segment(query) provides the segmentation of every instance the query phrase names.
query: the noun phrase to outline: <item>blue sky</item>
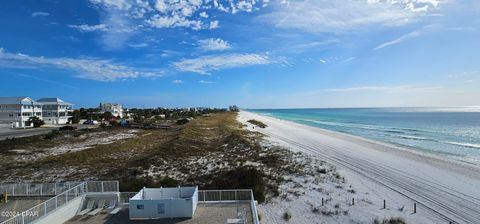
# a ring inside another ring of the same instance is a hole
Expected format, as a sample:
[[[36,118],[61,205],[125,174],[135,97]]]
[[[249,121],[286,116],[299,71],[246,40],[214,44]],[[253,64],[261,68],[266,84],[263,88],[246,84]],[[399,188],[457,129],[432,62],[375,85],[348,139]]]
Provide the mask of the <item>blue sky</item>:
[[[416,106],[480,106],[480,1],[473,0],[277,0],[72,0],[20,0],[0,3],[0,96],[30,96],[34,98],[57,96],[73,103],[78,107],[91,107],[107,101],[122,103],[128,107],[164,107],[209,106],[223,107],[233,104],[246,108],[339,107]]]

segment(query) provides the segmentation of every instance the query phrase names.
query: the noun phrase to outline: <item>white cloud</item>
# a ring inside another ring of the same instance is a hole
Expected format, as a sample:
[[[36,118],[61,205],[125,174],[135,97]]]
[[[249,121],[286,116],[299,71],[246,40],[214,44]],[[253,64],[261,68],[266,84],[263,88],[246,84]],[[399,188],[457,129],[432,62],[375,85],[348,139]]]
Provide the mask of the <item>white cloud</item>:
[[[41,17],[48,16],[51,14],[46,12],[42,12],[38,11],[40,12],[34,12],[30,15],[33,17],[36,17],[43,16]]]
[[[426,26],[421,29],[408,33],[398,38],[381,44],[374,48],[373,50],[379,50],[383,48],[388,47],[392,45],[398,44],[406,40],[414,38],[419,36],[425,33],[426,32],[438,27],[439,26],[433,25],[428,25],[430,26]]]
[[[170,28],[179,27],[192,28],[193,30],[197,30],[201,29],[202,25],[202,22],[198,20],[190,20],[178,15],[168,16],[164,16],[156,15],[150,19],[146,21],[150,26],[157,28]]]
[[[409,33],[408,33],[394,40],[386,42],[374,48],[374,50],[378,50],[386,47],[400,43],[408,39],[410,39],[416,37],[420,35],[420,32],[418,31],[414,31]]]
[[[301,1],[284,1],[284,3],[276,3],[273,12],[259,17],[262,21],[281,28],[292,28],[314,33],[328,33],[345,32],[357,30],[365,28],[369,26],[397,26],[406,24],[411,22],[430,11],[428,8],[438,7],[441,1],[407,0],[339,0],[335,1],[327,0],[305,0]]]
[[[272,63],[268,56],[264,55],[254,54],[227,54],[223,55],[205,56],[192,59],[185,59],[174,63],[174,64],[178,70],[185,71],[193,72],[201,74],[209,74],[210,71],[215,71],[227,68],[244,67],[244,66],[255,65],[267,64]]]
[[[181,80],[173,80],[172,83],[175,84],[181,84],[184,82]]]
[[[68,58],[64,57],[60,58],[51,58],[30,56],[25,54],[17,53],[17,54],[5,52],[1,47],[0,50],[0,67],[13,67],[13,68],[29,66],[34,68],[45,67],[50,67],[65,70],[75,71],[77,77],[87,79],[99,81],[111,81],[149,77],[157,77],[162,75],[162,72],[143,71],[130,67],[116,63],[110,60],[91,58]]]
[[[219,38],[211,38],[207,39],[199,40],[198,43],[199,48],[206,51],[219,51],[224,50],[231,49],[231,45],[226,41],[223,40]]]
[[[76,29],[83,32],[103,31],[106,31],[108,29],[106,25],[104,24],[92,25],[82,24],[80,25],[68,25],[68,27]]]
[[[199,16],[203,18],[207,18],[210,16],[204,11],[200,13]]]
[[[199,81],[198,82],[198,83],[205,84],[213,84],[216,82],[209,81],[201,80]]]
[[[210,30],[220,28],[219,21],[217,20],[213,21],[211,21],[209,25],[209,28]]]
[[[113,50],[121,48],[137,31],[150,30],[153,28],[163,29],[168,28],[185,28],[194,30],[209,29],[215,29],[219,28],[220,21],[211,19],[207,12],[216,11],[232,14],[239,12],[250,12],[260,9],[260,6],[269,2],[268,0],[230,0],[226,1],[210,0],[89,0],[100,13],[100,24],[91,26],[84,24],[70,26],[84,32],[99,31],[101,34],[100,39],[106,49]]]
[[[102,5],[120,10],[126,10],[131,8],[133,2],[128,0],[90,0],[92,3]]]

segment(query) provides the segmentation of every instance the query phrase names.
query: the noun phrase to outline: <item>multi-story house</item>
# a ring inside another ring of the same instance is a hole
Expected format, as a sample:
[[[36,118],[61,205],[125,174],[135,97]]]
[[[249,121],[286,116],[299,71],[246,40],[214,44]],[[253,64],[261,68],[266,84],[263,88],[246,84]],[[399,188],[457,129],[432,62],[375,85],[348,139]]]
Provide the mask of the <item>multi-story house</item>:
[[[122,105],[115,103],[104,103],[100,105],[100,108],[103,113],[108,112],[110,112],[113,116],[123,118],[124,114],[124,110]]]
[[[70,115],[73,110],[73,104],[71,103],[66,102],[58,98],[42,98],[37,101],[42,104],[43,116],[43,121],[47,124],[66,124],[71,116]]]
[[[42,119],[42,104],[28,97],[0,97],[0,122],[5,123],[11,123],[13,127],[28,127],[33,125],[29,121],[30,118],[35,116]]]

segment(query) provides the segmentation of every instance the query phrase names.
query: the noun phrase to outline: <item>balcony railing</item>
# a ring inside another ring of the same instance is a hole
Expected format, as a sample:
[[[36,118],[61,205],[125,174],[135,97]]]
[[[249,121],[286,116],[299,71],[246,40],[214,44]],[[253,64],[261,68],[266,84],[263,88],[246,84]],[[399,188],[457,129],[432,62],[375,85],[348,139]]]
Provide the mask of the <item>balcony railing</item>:
[[[44,217],[53,212],[77,198],[82,196],[86,193],[119,192],[119,185],[118,181],[88,181],[86,182],[54,183],[48,184],[33,184],[29,183],[19,184],[1,184],[0,186],[7,187],[7,189],[12,189],[11,193],[15,193],[15,188],[20,189],[15,196],[42,196],[48,194],[42,194],[43,192],[37,190],[43,188],[50,189],[46,193],[52,194],[57,191],[65,189],[64,186],[69,186],[69,188],[48,200],[27,210],[22,212],[11,218],[1,223],[0,224],[27,224],[32,223]],[[36,185],[38,187],[31,188],[32,185]],[[36,189],[32,191],[31,189]]]

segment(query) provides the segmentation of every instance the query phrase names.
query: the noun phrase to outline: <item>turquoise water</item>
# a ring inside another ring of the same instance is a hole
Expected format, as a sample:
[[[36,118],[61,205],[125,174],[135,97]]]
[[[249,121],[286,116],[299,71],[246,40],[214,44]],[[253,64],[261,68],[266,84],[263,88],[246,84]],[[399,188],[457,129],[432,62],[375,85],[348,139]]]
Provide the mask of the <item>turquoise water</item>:
[[[480,164],[480,112],[468,111],[468,112],[450,108],[441,109],[417,108],[356,108],[354,109],[257,109],[249,111],[307,125],[350,134],[426,152],[448,157],[474,164]]]

